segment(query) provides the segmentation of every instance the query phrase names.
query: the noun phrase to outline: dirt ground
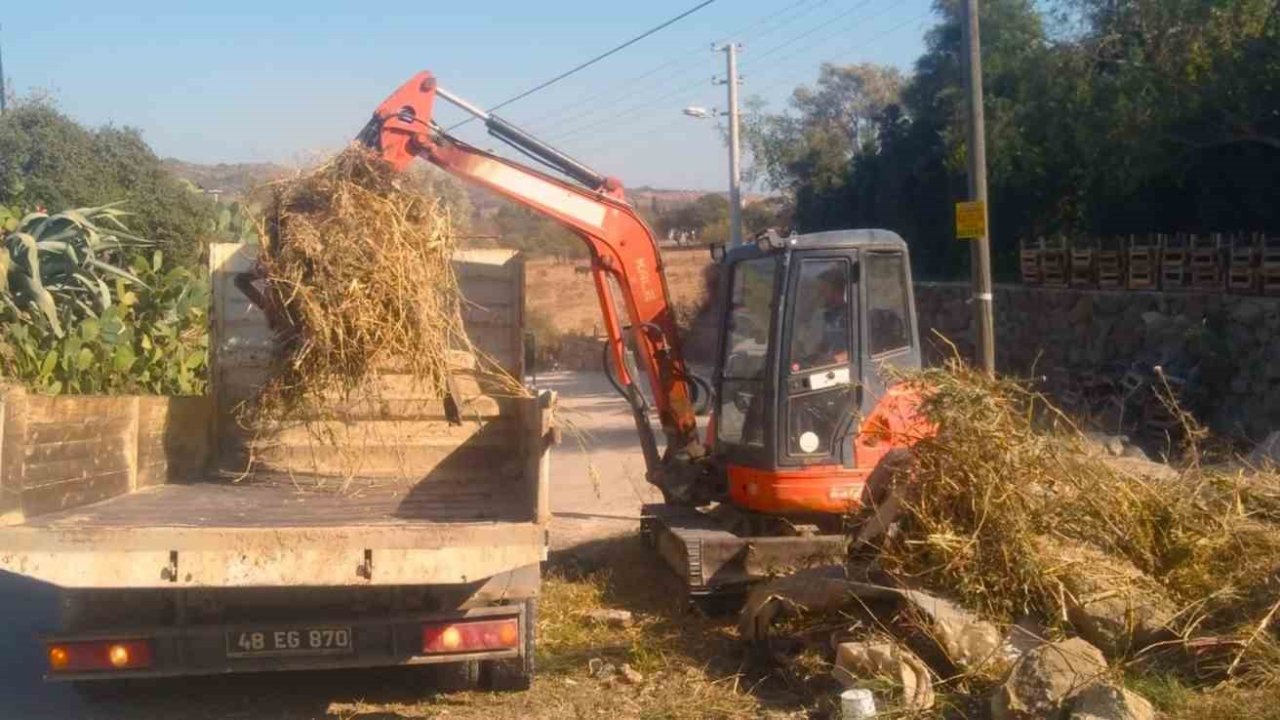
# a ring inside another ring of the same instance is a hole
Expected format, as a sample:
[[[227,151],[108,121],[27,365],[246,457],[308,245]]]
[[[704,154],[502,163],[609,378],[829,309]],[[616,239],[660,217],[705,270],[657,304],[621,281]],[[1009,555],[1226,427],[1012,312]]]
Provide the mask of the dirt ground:
[[[689,609],[674,578],[636,537],[640,505],[658,497],[646,483],[629,413],[599,374],[565,372],[540,376],[538,385],[560,392],[565,417],[575,428],[553,453],[551,560],[540,606],[538,676],[533,689],[525,693],[447,692],[448,675],[432,668],[267,674],[147,682],[128,687],[113,697],[86,702],[67,686],[42,684],[43,658],[34,634],[51,630],[56,614],[54,590],[11,576],[0,576],[0,604],[8,616],[0,631],[0,718],[49,717],[76,718],[246,718],[489,718],[788,717],[805,706],[803,690],[760,670],[733,636],[731,617],[709,619]],[[588,674],[593,659],[619,666],[627,662],[645,678],[638,686],[599,680]],[[598,606],[630,610],[636,619],[632,628],[616,629],[592,626],[581,614]]]
[[[595,288],[590,275],[586,272],[590,262],[584,259],[562,263],[552,259],[538,259],[528,263],[526,270],[527,308],[531,317],[544,319],[556,332],[599,335],[603,331]],[[711,261],[706,248],[670,250],[663,253],[668,287],[676,307],[696,305],[701,300],[704,289],[703,271]]]

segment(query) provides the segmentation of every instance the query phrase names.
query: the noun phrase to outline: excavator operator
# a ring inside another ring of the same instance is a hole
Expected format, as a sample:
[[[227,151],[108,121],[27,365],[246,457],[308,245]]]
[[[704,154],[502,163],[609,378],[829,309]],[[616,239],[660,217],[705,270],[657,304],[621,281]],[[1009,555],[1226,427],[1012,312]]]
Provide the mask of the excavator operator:
[[[817,277],[815,297],[817,306],[810,309],[808,318],[796,327],[797,337],[793,346],[798,352],[793,353],[792,372],[847,363],[849,359],[849,323],[850,313],[846,271],[842,266],[828,267]]]

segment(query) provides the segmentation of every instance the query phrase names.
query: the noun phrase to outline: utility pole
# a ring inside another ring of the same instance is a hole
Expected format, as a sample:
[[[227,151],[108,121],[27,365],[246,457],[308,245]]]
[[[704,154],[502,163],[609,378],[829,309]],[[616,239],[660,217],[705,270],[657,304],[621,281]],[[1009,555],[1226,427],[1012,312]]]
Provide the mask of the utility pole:
[[[728,98],[730,177],[729,197],[730,207],[730,245],[737,245],[743,242],[740,159],[738,87],[740,81],[737,71],[737,52],[740,46],[731,42],[714,49],[725,52],[727,63],[727,74],[724,81],[728,88]]]
[[[981,48],[978,0],[963,0],[962,30],[965,49],[965,81],[969,104],[968,180],[969,200],[977,202],[981,215],[981,232],[972,238],[972,296],[975,314],[976,342],[978,357],[985,372],[993,376],[995,368],[993,301],[988,222],[985,133]]]

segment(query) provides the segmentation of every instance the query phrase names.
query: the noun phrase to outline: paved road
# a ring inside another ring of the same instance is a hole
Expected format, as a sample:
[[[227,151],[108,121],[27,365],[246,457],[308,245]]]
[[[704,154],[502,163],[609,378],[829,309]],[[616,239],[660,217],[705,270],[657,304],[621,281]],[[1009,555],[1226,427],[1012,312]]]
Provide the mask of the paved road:
[[[68,686],[43,684],[44,659],[35,635],[55,629],[57,595],[53,588],[0,572],[0,610],[5,614],[0,630],[0,719],[35,717],[85,718],[110,717],[222,717],[267,718],[324,716],[328,701],[346,698],[370,698],[390,692],[397,695],[419,692],[417,675],[410,679],[388,671],[318,675],[314,673],[170,681],[132,691],[146,695],[126,698],[135,705],[87,706]],[[599,373],[563,372],[540,375],[539,386],[559,392],[565,427],[564,442],[552,454],[552,549],[564,549],[587,541],[636,531],[640,504],[658,499],[657,493],[644,482],[643,462],[635,441],[635,430],[628,408]]]

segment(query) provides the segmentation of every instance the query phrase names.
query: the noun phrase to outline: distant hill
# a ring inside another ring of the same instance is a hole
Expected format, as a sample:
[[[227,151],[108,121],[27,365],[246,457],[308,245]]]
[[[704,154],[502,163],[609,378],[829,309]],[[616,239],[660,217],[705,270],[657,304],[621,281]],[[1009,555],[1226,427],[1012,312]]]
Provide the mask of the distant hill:
[[[693,202],[703,195],[710,194],[721,195],[727,199],[728,191],[714,191],[684,190],[655,188],[647,186],[628,188],[628,197],[635,206],[639,208],[655,207],[661,212],[676,208]],[[748,205],[769,196],[757,193],[743,193],[743,204]]]
[[[179,177],[186,179],[208,191],[218,191],[228,197],[236,197],[261,184],[287,176],[295,169],[274,163],[229,163],[207,164],[194,163],[166,157],[163,161],[165,167]],[[691,203],[706,193],[706,191],[657,188],[643,186],[628,189],[628,197],[636,207],[664,212]],[[490,192],[467,185],[466,190],[473,207],[482,214],[487,210],[494,211],[502,201]],[[744,193],[744,204],[750,204],[767,196],[761,194]],[[725,192],[715,193],[727,196]]]
[[[228,198],[238,197],[255,187],[293,173],[295,169],[272,163],[231,163],[205,164],[193,163],[166,157],[162,162],[167,169],[178,177],[186,179],[209,192],[217,192]]]

